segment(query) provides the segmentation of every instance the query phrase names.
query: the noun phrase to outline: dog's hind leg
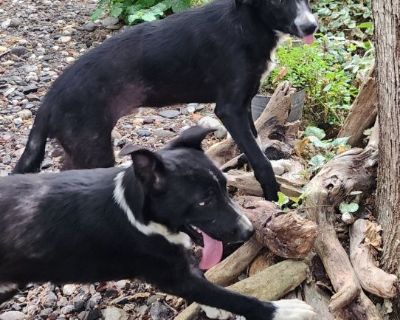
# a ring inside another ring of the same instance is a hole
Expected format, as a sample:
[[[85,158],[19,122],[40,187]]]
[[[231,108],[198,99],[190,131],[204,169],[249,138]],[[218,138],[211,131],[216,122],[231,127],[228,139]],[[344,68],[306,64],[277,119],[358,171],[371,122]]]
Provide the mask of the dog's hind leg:
[[[60,139],[60,142],[64,149],[65,153],[62,170],[79,169],[104,168],[114,167],[115,161],[111,138],[111,132],[107,133],[103,133],[97,136],[95,132],[90,136],[84,134],[76,133],[76,138],[75,136],[68,139]]]
[[[18,290],[18,285],[13,283],[8,283],[0,282],[0,304],[6,301],[15,295],[15,294]]]

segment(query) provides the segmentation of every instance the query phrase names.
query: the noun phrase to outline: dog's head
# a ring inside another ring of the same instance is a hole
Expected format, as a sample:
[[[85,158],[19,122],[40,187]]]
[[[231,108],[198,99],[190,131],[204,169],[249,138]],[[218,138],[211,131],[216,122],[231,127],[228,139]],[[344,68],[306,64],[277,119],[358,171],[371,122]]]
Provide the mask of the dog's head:
[[[303,39],[307,44],[313,41],[313,35],[317,29],[318,25],[316,17],[312,14],[311,9],[309,4],[309,0],[235,0],[239,4],[248,5],[256,7],[256,9],[261,18],[272,30],[295,36]]]
[[[136,176],[146,188],[147,201],[145,202],[147,219],[164,225],[173,232],[186,232],[197,244],[212,244],[212,240],[218,240],[227,243],[233,243],[245,241],[253,234],[253,226],[229,198],[226,187],[226,178],[204,153],[201,147],[201,142],[211,130],[197,126],[186,130],[162,150],[156,153],[144,149],[130,151]]]

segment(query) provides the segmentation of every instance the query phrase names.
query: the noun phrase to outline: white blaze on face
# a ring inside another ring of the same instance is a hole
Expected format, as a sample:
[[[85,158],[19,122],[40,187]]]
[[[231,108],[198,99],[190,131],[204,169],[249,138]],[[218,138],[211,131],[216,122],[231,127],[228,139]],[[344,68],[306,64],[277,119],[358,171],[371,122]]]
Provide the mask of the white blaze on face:
[[[297,2],[297,15],[295,19],[294,23],[298,30],[302,33],[302,31],[301,27],[307,25],[313,25],[311,24],[317,25],[317,21],[316,17],[312,14],[306,3],[306,1],[302,0],[298,1]]]

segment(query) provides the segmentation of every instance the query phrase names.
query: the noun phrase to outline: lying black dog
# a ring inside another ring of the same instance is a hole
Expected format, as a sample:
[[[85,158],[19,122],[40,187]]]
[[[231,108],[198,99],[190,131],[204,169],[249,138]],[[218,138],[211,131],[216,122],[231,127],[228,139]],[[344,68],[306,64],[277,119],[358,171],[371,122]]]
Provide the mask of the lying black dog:
[[[209,283],[194,264],[189,253],[190,239],[204,246],[201,264],[205,268],[209,268],[221,259],[222,251],[221,241],[232,243],[247,240],[253,234],[253,227],[247,218],[238,212],[226,191],[226,179],[205,155],[200,146],[202,140],[210,130],[199,127],[190,128],[164,149],[156,153],[143,149],[123,151],[131,154],[133,165],[127,168],[115,168],[67,171],[60,173],[32,175],[17,175],[0,178],[0,224],[2,228],[0,235],[0,295],[11,291],[21,283],[51,281],[59,283],[103,281],[137,277],[154,284],[166,292],[206,305],[223,309],[246,316],[248,320],[285,319],[284,315],[292,315],[292,319],[308,319],[314,314],[309,306],[296,300],[270,303],[233,293]]]
[[[15,173],[37,172],[44,157],[46,137],[57,138],[65,150],[68,159],[65,168],[86,168],[111,167],[115,164],[111,141],[111,132],[118,119],[142,106],[158,107],[180,103],[197,102],[216,102],[216,113],[242,151],[246,154],[267,199],[276,201],[278,187],[270,163],[258,146],[255,138],[257,134],[251,117],[250,106],[251,99],[257,92],[262,75],[269,67],[272,52],[278,43],[280,33],[288,33],[302,38],[311,43],[317,23],[309,8],[308,0],[218,0],[203,7],[170,16],[161,21],[140,24],[108,40],[82,57],[64,72],[54,83],[39,110],[25,150],[15,169]]]

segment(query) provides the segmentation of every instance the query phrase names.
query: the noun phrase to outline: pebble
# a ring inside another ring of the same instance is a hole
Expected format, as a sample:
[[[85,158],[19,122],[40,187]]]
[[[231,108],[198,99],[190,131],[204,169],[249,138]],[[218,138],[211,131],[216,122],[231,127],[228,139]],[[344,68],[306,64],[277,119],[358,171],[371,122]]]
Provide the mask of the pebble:
[[[22,46],[18,46],[13,48],[9,51],[13,54],[17,56],[22,56],[26,54],[27,52],[28,54],[28,52],[27,48],[26,48]]]
[[[62,308],[61,309],[61,314],[69,314],[75,311],[75,309],[74,305],[67,305]]]
[[[16,114],[23,120],[30,119],[32,116],[32,111],[28,110],[29,109],[25,109],[20,111]]]
[[[7,154],[3,156],[2,161],[3,164],[7,165],[11,163],[11,156]]]
[[[68,296],[72,295],[75,291],[76,289],[76,285],[74,284],[67,284],[62,287],[62,291],[64,295]],[[54,152],[58,149],[54,150],[52,155],[54,158]]]
[[[158,301],[157,301],[153,303],[150,308],[150,315],[152,320],[159,320],[168,319],[171,312],[171,310],[165,306],[165,304]]]
[[[10,21],[9,26],[12,27],[17,27],[21,25],[22,24],[22,20],[18,18],[12,18]]]
[[[151,136],[151,132],[147,129],[138,129],[137,131],[137,135],[140,137],[146,137]]]
[[[129,318],[129,317],[128,313],[121,309],[114,307],[108,307],[102,311],[102,314],[105,319],[110,320],[128,320]]]
[[[219,120],[214,118],[210,116],[205,116],[198,121],[198,124],[206,128],[212,128],[217,130],[214,133],[214,134],[217,138],[222,139],[226,137],[227,135],[227,131],[225,127],[223,126]]]
[[[169,138],[174,137],[177,135],[174,132],[160,128],[153,130],[154,135],[160,138]]]
[[[158,113],[158,114],[163,117],[166,118],[170,119],[175,118],[181,113],[177,110],[163,110]]]
[[[71,39],[71,36],[62,36],[57,40],[62,43],[66,43],[70,41],[71,41],[72,37]]]
[[[35,92],[37,92],[38,88],[36,85],[32,84],[33,85],[29,85],[22,88],[23,93],[27,95],[28,94]]]
[[[20,117],[18,117],[13,120],[14,124],[18,126],[22,125],[23,121]]]
[[[46,307],[50,307],[48,308],[55,306],[57,302],[57,297],[55,293],[51,291],[49,291],[45,297],[43,304]]]
[[[82,26],[82,29],[89,32],[93,32],[97,27],[98,26],[94,23],[92,22],[88,22]]]
[[[26,315],[23,313],[19,311],[6,311],[8,312],[1,313],[0,316],[0,320],[22,320],[26,319]]]
[[[66,59],[65,59],[67,63],[71,63],[75,61],[75,59],[76,58],[72,57],[68,56],[70,57],[66,57]]]

